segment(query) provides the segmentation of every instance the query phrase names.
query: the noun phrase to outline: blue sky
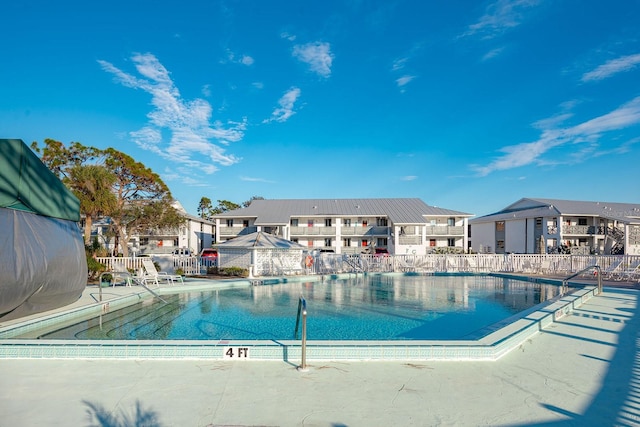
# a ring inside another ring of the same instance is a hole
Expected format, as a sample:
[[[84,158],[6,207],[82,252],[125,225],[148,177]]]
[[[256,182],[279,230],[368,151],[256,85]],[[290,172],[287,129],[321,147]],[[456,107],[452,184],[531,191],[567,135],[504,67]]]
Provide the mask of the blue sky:
[[[0,137],[42,142],[47,138],[121,150],[158,172],[188,212],[195,214],[200,197],[241,203],[257,195],[268,199],[417,197],[432,205],[484,216],[524,197],[640,203],[638,166],[640,153],[640,0],[630,0],[352,1],[109,1],[23,1],[2,4],[3,36],[0,40]]]

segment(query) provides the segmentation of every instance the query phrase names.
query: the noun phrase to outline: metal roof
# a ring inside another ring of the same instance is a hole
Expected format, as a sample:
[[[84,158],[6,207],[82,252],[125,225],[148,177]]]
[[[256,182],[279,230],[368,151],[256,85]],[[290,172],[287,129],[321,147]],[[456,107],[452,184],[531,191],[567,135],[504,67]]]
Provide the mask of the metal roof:
[[[594,201],[580,201],[557,199],[535,198],[523,198],[500,211],[471,220],[470,223],[477,223],[511,219],[526,218],[542,216],[559,215],[584,216],[594,216],[634,223],[640,222],[640,204]]]
[[[386,217],[395,224],[418,224],[427,222],[427,217],[438,216],[473,216],[472,214],[436,207],[428,205],[418,198],[380,198],[376,199],[291,199],[253,200],[248,207],[225,212],[214,216],[214,218],[225,218],[234,217],[255,218],[255,225],[287,225],[292,217],[312,217],[323,216],[327,217],[344,216],[352,217],[373,216]]]

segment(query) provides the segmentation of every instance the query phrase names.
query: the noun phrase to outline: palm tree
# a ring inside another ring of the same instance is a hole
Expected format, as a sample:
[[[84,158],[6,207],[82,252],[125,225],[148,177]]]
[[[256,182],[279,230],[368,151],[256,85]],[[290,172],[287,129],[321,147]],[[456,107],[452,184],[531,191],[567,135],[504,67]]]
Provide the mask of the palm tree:
[[[104,167],[97,165],[76,165],[70,168],[66,183],[78,198],[80,202],[80,210],[85,214],[86,218],[84,230],[84,238],[86,244],[90,244],[91,231],[93,219],[102,216],[108,216],[116,209],[117,203],[116,197],[112,190],[112,187],[116,179],[115,175]]]

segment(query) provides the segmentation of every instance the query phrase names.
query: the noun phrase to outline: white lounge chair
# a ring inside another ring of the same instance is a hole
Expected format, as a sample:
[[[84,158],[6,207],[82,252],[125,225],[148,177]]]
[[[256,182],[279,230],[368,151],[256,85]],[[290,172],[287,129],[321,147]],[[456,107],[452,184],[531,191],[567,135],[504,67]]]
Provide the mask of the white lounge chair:
[[[111,275],[112,275],[112,279],[111,283],[114,288],[117,282],[116,278],[121,278],[125,280],[124,281],[126,287],[131,287],[132,283],[134,279],[133,275],[128,271],[124,265],[116,261],[113,265]]]
[[[165,272],[159,272],[155,267],[151,259],[143,259],[142,263],[144,270],[144,275],[142,279],[145,283],[149,280],[153,281],[158,287],[161,279],[172,285],[176,282],[184,283],[183,279],[181,275],[172,275]]]
[[[623,259],[621,258],[616,260],[606,268],[601,271],[601,274],[603,278],[612,278],[618,274],[622,269],[622,263]]]
[[[638,280],[638,277],[640,277],[640,261],[635,261],[626,268],[615,271],[611,276],[612,279],[618,281],[633,281]]]

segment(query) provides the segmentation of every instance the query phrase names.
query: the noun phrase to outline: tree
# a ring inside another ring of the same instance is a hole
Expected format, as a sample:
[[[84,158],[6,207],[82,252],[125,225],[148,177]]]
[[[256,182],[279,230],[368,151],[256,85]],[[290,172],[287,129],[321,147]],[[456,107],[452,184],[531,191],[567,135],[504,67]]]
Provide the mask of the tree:
[[[264,197],[258,196],[252,196],[249,200],[242,203],[242,207],[246,208],[247,207],[255,200],[265,200]]]
[[[31,146],[36,153],[41,153],[41,159],[81,200],[81,212],[89,219],[96,215],[111,217],[111,226],[116,238],[116,248],[120,240],[123,254],[128,257],[127,243],[131,235],[144,231],[162,230],[169,228],[173,229],[183,224],[185,220],[171,204],[172,200],[170,191],[158,175],[126,154],[112,148],[102,150],[92,147],[86,147],[77,142],[72,142],[68,148],[62,143],[51,139],[46,139],[44,148],[40,150],[35,141]]]
[[[138,234],[142,231],[160,231],[166,229],[174,229],[184,224],[185,219],[171,204],[173,200],[170,191],[158,175],[126,154],[109,147],[105,152],[105,167],[115,175],[116,179],[112,188],[117,200],[117,206],[110,216],[112,226],[121,245],[124,256],[128,256],[128,250],[127,243],[131,235]]]
[[[79,199],[80,203],[80,209],[85,215],[85,223],[84,234],[85,244],[90,244],[93,219],[110,214],[115,210],[117,201],[115,195],[111,190],[115,182],[115,176],[107,170],[104,166],[94,165],[74,165],[69,171],[69,175],[67,179],[67,185]]]
[[[213,210],[213,208],[212,203],[210,199],[206,197],[202,197],[199,203],[197,210],[199,216],[210,221],[212,220]]]
[[[239,209],[241,206],[233,202],[225,200],[217,200],[218,204],[216,208],[213,209],[214,214],[218,214],[232,210]]]
[[[41,154],[41,160],[78,198],[80,202],[80,210],[85,216],[84,240],[86,245],[90,244],[91,229],[94,218],[104,215],[108,215],[115,207],[115,197],[111,191],[111,187],[115,180],[114,176],[103,167],[89,162],[96,162],[101,155],[100,150],[90,147],[86,147],[77,142],[72,142],[68,148],[61,142],[51,139],[45,139],[45,146],[41,151],[35,141],[30,146],[36,153]]]

